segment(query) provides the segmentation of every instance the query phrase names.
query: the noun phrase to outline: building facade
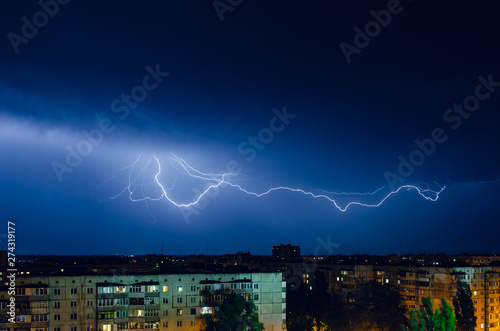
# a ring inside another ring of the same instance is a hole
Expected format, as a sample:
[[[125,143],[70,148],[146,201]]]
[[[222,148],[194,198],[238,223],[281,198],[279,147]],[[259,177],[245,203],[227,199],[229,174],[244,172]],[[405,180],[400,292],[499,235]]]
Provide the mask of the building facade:
[[[204,274],[166,274],[59,276],[18,276],[16,280],[15,312],[15,323],[8,322],[9,296],[5,288],[0,294],[0,330],[21,331],[106,331],[158,329],[165,330],[201,330],[203,315],[214,313],[222,302],[225,294],[232,292],[240,294],[246,299],[254,301],[261,321],[267,330],[284,330],[286,323],[286,284],[282,280],[282,273],[272,273]]]
[[[419,266],[415,267],[388,265],[332,265],[327,267],[322,265],[319,269],[327,275],[329,291],[342,295],[347,302],[354,302],[359,285],[372,281],[387,285],[397,290],[400,294],[404,308],[418,310],[422,302],[422,298],[429,297],[433,300],[434,308],[440,307],[441,299],[446,299],[451,305],[456,295],[458,282],[465,282],[470,286],[475,315],[477,319],[477,330],[500,331],[500,267],[488,266],[442,267]],[[312,275],[305,273],[302,277],[304,282],[309,286],[309,279]]]

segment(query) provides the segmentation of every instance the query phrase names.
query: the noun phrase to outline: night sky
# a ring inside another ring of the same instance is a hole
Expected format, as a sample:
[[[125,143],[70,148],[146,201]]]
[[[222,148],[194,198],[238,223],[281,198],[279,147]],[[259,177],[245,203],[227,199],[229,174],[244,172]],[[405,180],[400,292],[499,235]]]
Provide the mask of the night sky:
[[[218,254],[250,251],[255,254],[271,254],[271,247],[280,243],[300,245],[303,253],[313,254],[320,241],[338,243],[332,254],[445,253],[499,253],[500,209],[498,204],[500,189],[500,46],[500,2],[488,1],[280,1],[223,0],[219,1],[96,1],[67,0],[9,1],[0,3],[0,185],[0,209],[5,228],[0,235],[4,248],[8,219],[16,221],[16,254],[136,254],[161,253],[163,240],[165,254]],[[414,190],[401,190],[375,209],[354,205],[342,212],[326,199],[317,199],[299,192],[275,191],[258,198],[225,184],[209,191],[194,208],[177,207],[166,199],[131,201],[162,196],[157,178],[174,202],[191,203],[205,188],[206,182],[188,175],[172,155],[180,157],[197,170],[216,178],[229,171],[231,183],[258,194],[280,185],[319,194],[328,194],[344,207],[350,200],[373,204],[403,184],[436,190],[446,185],[436,201],[427,200]],[[326,192],[373,192],[382,187],[373,195],[336,195]],[[155,179],[158,171],[155,155],[163,168]],[[131,196],[126,189],[131,180]]]

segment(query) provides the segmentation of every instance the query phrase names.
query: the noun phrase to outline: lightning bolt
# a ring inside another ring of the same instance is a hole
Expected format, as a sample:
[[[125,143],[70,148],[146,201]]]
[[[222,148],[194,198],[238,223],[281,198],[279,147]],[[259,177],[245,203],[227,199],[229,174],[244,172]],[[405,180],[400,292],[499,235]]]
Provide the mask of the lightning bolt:
[[[178,207],[186,208],[196,206],[208,192],[217,188],[224,186],[235,189],[245,194],[259,198],[263,197],[277,191],[287,191],[301,194],[317,199],[322,199],[327,201],[340,211],[345,213],[351,206],[359,206],[369,208],[375,208],[380,206],[388,199],[392,196],[402,192],[411,191],[417,192],[419,196],[430,201],[434,201],[438,200],[440,193],[447,188],[436,183],[438,190],[432,190],[428,184],[410,185],[403,185],[392,191],[380,197],[376,203],[369,203],[358,201],[351,201],[342,206],[333,198],[329,195],[356,195],[360,196],[369,195],[375,195],[385,188],[384,186],[372,192],[360,193],[339,192],[341,193],[323,191],[323,194],[285,186],[273,187],[260,193],[254,192],[246,189],[230,180],[230,177],[237,174],[231,173],[205,173],[188,164],[185,160],[171,153],[171,160],[177,169],[181,171],[183,175],[194,180],[199,180],[208,184],[203,191],[198,193],[190,202],[177,202],[171,195],[179,175],[176,176],[169,188],[159,179],[162,174],[162,166],[156,154],[149,158],[145,164],[140,167],[138,165],[142,158],[141,153],[136,160],[129,166],[119,170],[110,178],[116,178],[120,172],[129,171],[128,176],[128,185],[124,188],[116,195],[109,199],[113,200],[125,194],[128,195],[129,200],[136,202],[145,201],[149,209],[149,202],[164,200]],[[144,189],[144,185],[150,185],[154,185],[158,193],[155,195],[146,195]],[[146,182],[146,168],[154,166],[154,175],[150,182]],[[140,186],[139,190],[134,189],[135,186]]]

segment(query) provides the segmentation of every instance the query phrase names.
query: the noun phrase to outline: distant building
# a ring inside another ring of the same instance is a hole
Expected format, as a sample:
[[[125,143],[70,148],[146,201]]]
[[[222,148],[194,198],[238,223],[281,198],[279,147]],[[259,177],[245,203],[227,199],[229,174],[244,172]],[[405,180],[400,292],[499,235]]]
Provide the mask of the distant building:
[[[301,262],[300,247],[298,246],[293,246],[289,244],[286,245],[280,244],[280,246],[273,246],[272,253],[273,257],[281,261],[288,262]]]
[[[280,271],[270,273],[172,274],[102,275],[46,276],[33,276],[17,275],[16,280],[16,323],[8,323],[8,306],[10,298],[5,287],[0,292],[0,330],[23,331],[107,331],[156,329],[165,330],[200,330],[203,315],[212,313],[217,310],[225,295],[232,292],[241,294],[245,299],[254,301],[261,321],[269,331],[286,329],[286,289]]]

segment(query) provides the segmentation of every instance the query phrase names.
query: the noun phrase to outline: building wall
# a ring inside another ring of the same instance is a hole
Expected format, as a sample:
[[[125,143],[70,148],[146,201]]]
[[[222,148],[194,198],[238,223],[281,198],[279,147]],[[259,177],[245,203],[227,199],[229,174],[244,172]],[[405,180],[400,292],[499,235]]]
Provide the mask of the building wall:
[[[16,305],[18,322],[12,324],[0,319],[0,330],[23,331],[103,331],[163,329],[186,330],[200,330],[202,313],[213,311],[222,301],[223,295],[232,292],[240,293],[248,299],[254,300],[261,320],[264,324],[266,330],[282,330],[285,324],[286,294],[281,273],[241,273],[237,274],[180,274],[93,276],[74,276],[18,277],[16,282],[17,286]],[[9,297],[5,291],[1,293],[0,314],[6,316],[7,310],[5,302]]]

